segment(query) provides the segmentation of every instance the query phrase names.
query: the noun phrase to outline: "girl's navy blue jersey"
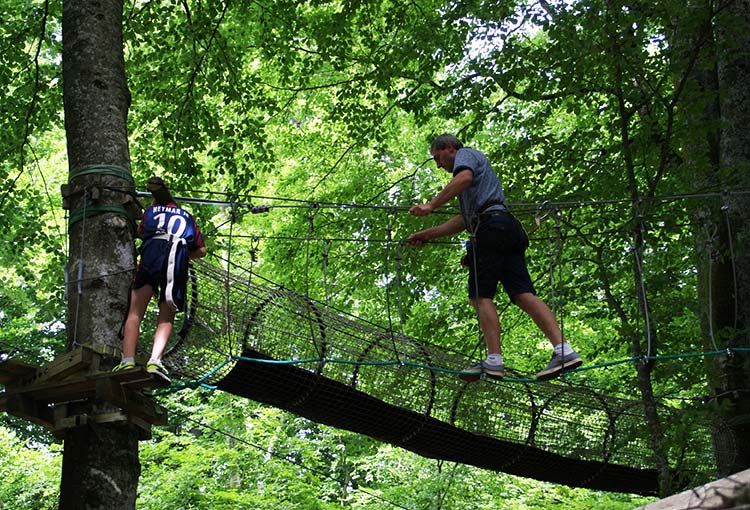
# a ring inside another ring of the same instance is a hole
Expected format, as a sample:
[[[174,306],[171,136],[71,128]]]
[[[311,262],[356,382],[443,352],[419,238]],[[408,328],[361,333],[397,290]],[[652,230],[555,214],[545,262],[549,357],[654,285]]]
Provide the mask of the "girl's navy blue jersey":
[[[139,236],[145,242],[156,236],[165,234],[184,239],[190,249],[191,248],[203,246],[203,241],[194,219],[189,213],[172,202],[170,205],[152,205],[147,208],[142,219],[139,229]],[[196,241],[200,239],[199,243]]]
[[[166,301],[179,310],[183,310],[186,291],[189,253],[193,249],[204,247],[204,241],[193,216],[173,203],[166,205],[153,204],[146,209],[138,230],[139,235],[143,241],[140,250],[140,259],[132,287],[139,288],[147,284],[152,286],[160,301]]]

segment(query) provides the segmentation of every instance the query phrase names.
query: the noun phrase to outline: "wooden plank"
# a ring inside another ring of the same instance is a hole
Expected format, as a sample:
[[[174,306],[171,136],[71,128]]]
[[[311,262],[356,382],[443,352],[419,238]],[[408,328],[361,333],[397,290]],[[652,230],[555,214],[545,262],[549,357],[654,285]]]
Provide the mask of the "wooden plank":
[[[56,416],[54,424],[56,432],[69,428],[84,426],[90,423],[106,423],[123,422],[128,421],[128,416],[121,410],[117,410],[106,412],[94,412],[60,416]]]
[[[152,399],[119,384],[114,380],[110,378],[97,379],[96,388],[96,398],[109,402],[127,412],[129,416],[133,416],[151,424],[158,425],[163,425],[167,423],[167,410],[158,404]]]
[[[139,440],[149,440],[152,438],[151,429],[151,425],[137,417],[132,415],[127,416],[129,422],[133,423],[137,428],[139,435]]]
[[[4,383],[9,388],[16,388],[20,386],[29,386],[52,378],[59,379],[63,378],[70,374],[83,370],[90,364],[92,352],[80,348],[60,356],[43,367],[38,367],[15,360],[8,360],[0,365],[0,383]],[[7,380],[7,384],[3,381]]]
[[[37,379],[38,382],[54,379],[58,380],[80,371],[87,369],[92,362],[94,355],[93,351],[89,348],[85,347],[80,347],[56,357],[52,362],[51,362],[40,369]]]
[[[56,406],[54,414],[54,427],[51,433],[56,437],[64,440],[66,430],[72,428],[84,426],[94,423],[100,424],[102,423],[129,422],[137,427],[139,440],[148,440],[152,437],[150,424],[136,417],[127,415],[123,410],[117,409],[116,411],[104,412],[94,412],[90,413],[86,412],[75,414],[67,414],[72,411],[66,404]]]
[[[13,415],[42,426],[51,430],[54,421],[52,409],[47,406],[40,404],[32,399],[22,395],[15,395],[8,398],[5,407],[6,412]]]
[[[726,506],[733,501],[736,496],[750,485],[750,468],[730,476],[714,481],[697,488],[688,490],[642,507],[636,510],[694,510],[728,508],[732,508],[736,505]],[[748,503],[744,499],[742,503]]]
[[[83,347],[90,348],[94,353],[106,358],[114,358],[119,359],[121,355],[121,347],[115,347],[103,344],[99,344],[89,345],[88,344]]]
[[[93,363],[98,367],[100,355],[88,346],[83,346],[58,356],[52,361],[41,367],[34,366],[14,359],[0,363],[0,384],[14,387],[53,379],[60,380],[78,372],[86,371]]]
[[[102,357],[114,357],[115,348],[107,346],[99,346],[95,347],[84,345],[73,350],[62,354],[42,367],[35,366],[16,359],[10,359],[0,363],[0,384],[18,386],[12,382],[17,379],[21,379],[20,384],[35,382],[40,382],[51,379],[64,379],[70,375],[90,368],[94,371],[98,371]]]
[[[70,428],[74,428],[87,425],[89,422],[89,414],[79,414],[72,416],[66,416],[55,420],[54,425],[54,431],[57,432],[63,431]],[[123,421],[125,418],[123,415]]]
[[[13,386],[17,380],[32,377],[34,377],[39,369],[39,367],[21,361],[16,359],[8,359],[0,363],[0,384],[7,386]]]
[[[96,395],[96,385],[98,380],[111,379],[119,384],[127,387],[132,390],[138,390],[146,388],[163,387],[169,384],[160,377],[149,373],[142,366],[130,370],[119,372],[106,372],[61,380],[51,380],[39,382],[16,388],[9,389],[0,394],[0,411],[3,406],[3,399],[15,395],[25,395],[41,403],[55,403],[92,398]]]
[[[137,366],[136,368],[128,370],[111,373],[105,373],[105,376],[97,375],[97,377],[106,377],[114,379],[124,386],[126,386],[131,389],[138,389],[159,387],[166,387],[171,384],[159,376],[149,373],[141,366]]]
[[[167,423],[167,410],[139,391],[144,389],[168,386],[168,382],[156,375],[149,373],[141,366],[126,371],[90,373],[83,372],[94,362],[97,367],[99,355],[85,348],[66,354],[45,367],[43,376],[35,367],[10,364],[7,372],[32,374],[31,382],[22,386],[8,388],[0,394],[0,412],[4,411],[45,427],[58,437],[64,437],[64,429],[85,425],[91,422],[101,422],[126,419],[138,427],[140,439],[151,438],[151,425],[163,425]],[[79,405],[73,406],[79,411],[73,411],[68,403],[82,403],[95,397],[125,411],[98,413],[83,409]]]
[[[79,378],[63,381],[49,381],[25,386],[8,390],[4,394],[0,394],[0,398],[21,395],[43,403],[48,404],[90,398],[94,393],[94,382],[87,378]]]

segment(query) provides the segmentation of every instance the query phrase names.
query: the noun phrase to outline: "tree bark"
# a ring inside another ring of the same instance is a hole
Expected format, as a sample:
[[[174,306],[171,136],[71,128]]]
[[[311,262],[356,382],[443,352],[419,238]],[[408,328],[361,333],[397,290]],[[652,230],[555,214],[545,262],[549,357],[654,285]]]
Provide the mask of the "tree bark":
[[[686,83],[686,93],[681,102],[689,107],[684,108],[682,144],[686,177],[692,181],[696,189],[747,188],[750,159],[750,139],[746,127],[750,121],[750,109],[747,82],[750,77],[750,60],[748,56],[748,0],[713,3],[705,0],[688,1],[685,15],[676,21],[673,38],[675,81]],[[747,330],[750,293],[748,236],[750,203],[744,194],[727,194],[722,200],[702,201],[695,206],[693,212],[698,295],[704,349],[711,350],[749,346]],[[748,355],[739,354],[711,358],[706,361],[710,399],[707,411],[712,421],[712,440],[714,456],[719,476],[726,476],[750,467],[750,399],[748,395]]]
[[[750,0],[734,0],[720,3],[716,23],[717,68],[721,117],[720,158],[720,172],[732,187],[747,190],[750,182],[750,90],[747,86],[750,81],[750,31]],[[726,456],[716,459],[720,477],[750,468],[750,355],[738,354],[723,360],[717,392],[720,403],[720,421],[715,436],[725,436],[735,448],[725,448]],[[732,348],[750,346],[748,331],[750,324],[750,200],[746,193],[728,195],[725,206],[728,239],[733,242],[723,250],[724,259],[728,261],[736,288],[712,288],[713,293],[733,294],[730,331],[727,347]]]
[[[119,350],[121,343],[118,332],[127,311],[129,286],[135,261],[131,223],[119,212],[103,212],[120,209],[133,191],[126,124],[130,97],[125,78],[122,30],[122,1],[66,0],[63,5],[63,93],[70,178],[65,194],[70,211],[68,313],[67,343],[69,349],[82,345],[105,345]],[[59,505],[60,509],[134,509],[140,466],[138,458],[138,432],[131,424],[121,422],[113,424],[90,424],[68,430],[65,436],[63,467]],[[83,403],[81,413],[96,414],[103,404]],[[103,167],[114,172],[100,172]]]

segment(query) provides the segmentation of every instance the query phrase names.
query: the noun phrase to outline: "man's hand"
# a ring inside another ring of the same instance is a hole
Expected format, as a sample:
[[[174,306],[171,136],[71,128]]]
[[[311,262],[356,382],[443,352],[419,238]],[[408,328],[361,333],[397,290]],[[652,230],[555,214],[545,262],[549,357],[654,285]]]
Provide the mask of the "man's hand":
[[[425,216],[431,213],[434,209],[430,203],[418,205],[413,206],[409,209],[409,213],[413,215],[418,217]]]
[[[424,231],[420,231],[413,234],[406,239],[407,244],[411,246],[417,247],[421,247],[429,241],[430,237]]]

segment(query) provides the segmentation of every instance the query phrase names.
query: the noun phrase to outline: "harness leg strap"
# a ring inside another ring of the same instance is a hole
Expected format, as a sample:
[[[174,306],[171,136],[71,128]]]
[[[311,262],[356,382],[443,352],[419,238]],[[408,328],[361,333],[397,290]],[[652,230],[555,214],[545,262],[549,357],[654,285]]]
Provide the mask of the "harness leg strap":
[[[165,297],[167,303],[177,311],[178,309],[177,305],[175,302],[173,294],[175,278],[175,271],[177,263],[177,256],[178,250],[181,245],[186,245],[186,240],[183,238],[177,238],[171,237],[169,241],[170,243],[167,264],[166,278]]]

